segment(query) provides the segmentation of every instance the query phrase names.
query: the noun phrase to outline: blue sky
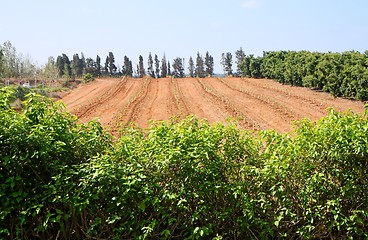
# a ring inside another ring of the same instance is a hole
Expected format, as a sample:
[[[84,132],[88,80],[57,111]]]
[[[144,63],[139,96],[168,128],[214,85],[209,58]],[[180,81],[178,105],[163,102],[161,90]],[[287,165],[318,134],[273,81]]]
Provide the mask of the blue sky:
[[[290,50],[329,51],[338,52],[354,50],[362,52],[368,49],[368,0],[187,0],[183,1],[165,0],[106,0],[102,1],[92,0],[20,0],[6,1],[0,2],[0,44],[9,40],[19,52],[30,55],[40,65],[46,63],[48,56],[56,57],[62,53],[67,54],[71,59],[73,54],[83,52],[85,56],[95,58],[97,54],[104,60],[109,51],[113,52],[119,66],[126,54],[136,65],[139,55],[143,56],[146,65],[148,53],[156,54],[161,58],[164,52],[169,61],[178,56],[189,60],[189,56],[195,57],[198,51],[204,56],[207,50],[215,59],[215,70],[221,73],[220,57],[222,52],[234,52],[241,47],[248,54],[262,55],[262,51],[279,50]]]

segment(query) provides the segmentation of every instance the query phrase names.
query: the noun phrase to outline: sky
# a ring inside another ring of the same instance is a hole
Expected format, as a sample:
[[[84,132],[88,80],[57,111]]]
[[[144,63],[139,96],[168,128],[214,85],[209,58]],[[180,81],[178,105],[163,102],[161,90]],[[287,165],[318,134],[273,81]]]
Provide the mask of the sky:
[[[125,55],[133,61],[133,67],[137,64],[139,55],[142,55],[146,66],[149,52],[157,54],[160,60],[164,53],[170,62],[176,57],[184,58],[186,63],[191,55],[194,60],[198,51],[203,57],[207,50],[215,58],[215,72],[223,71],[220,63],[221,53],[228,52],[233,53],[241,47],[246,53],[261,56],[264,51],[291,50],[303,50],[325,52],[340,52],[353,50],[363,52],[368,49],[368,0],[181,0],[61,0],[0,0],[0,44],[9,40],[19,53],[30,56],[39,65],[45,64],[49,56],[56,57],[64,53],[72,59],[73,54],[83,52],[85,56],[95,58],[98,54],[103,62],[110,51],[114,53],[117,65],[121,66]]]

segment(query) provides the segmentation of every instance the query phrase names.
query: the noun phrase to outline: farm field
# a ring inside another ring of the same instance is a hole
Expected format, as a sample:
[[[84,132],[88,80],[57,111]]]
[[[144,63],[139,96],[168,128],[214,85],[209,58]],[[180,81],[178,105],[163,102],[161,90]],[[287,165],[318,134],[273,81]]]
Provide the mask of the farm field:
[[[122,124],[134,122],[143,128],[148,126],[150,120],[168,120],[172,116],[178,116],[184,118],[189,115],[193,114],[200,118],[205,118],[212,122],[220,122],[225,123],[228,117],[239,119],[239,124],[241,128],[253,130],[275,129],[281,133],[289,132],[292,128],[292,121],[306,118],[317,120],[326,115],[330,106],[338,111],[344,111],[349,109],[357,113],[364,112],[364,104],[358,101],[336,98],[327,93],[314,91],[309,89],[284,85],[274,81],[265,79],[235,78],[185,78],[181,79],[171,78],[154,79],[150,78],[139,79],[131,78],[125,78],[119,79],[108,78],[104,79],[97,79],[90,84],[82,85],[75,89],[64,94],[62,100],[66,105],[67,110],[74,114],[83,122],[98,118],[102,125],[113,130]]]

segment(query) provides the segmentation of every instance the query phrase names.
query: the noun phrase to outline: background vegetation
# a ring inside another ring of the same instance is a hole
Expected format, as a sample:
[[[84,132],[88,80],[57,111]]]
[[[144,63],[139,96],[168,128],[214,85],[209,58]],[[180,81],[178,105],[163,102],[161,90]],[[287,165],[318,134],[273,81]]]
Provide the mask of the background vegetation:
[[[307,87],[328,92],[337,97],[345,97],[364,101],[368,100],[368,50],[363,54],[355,51],[339,53],[323,53],[303,51],[298,52],[292,51],[278,51],[274,52],[264,52],[263,57],[254,57],[253,55],[245,56],[240,65],[240,74],[249,77],[264,78],[274,79],[284,84]]]
[[[305,120],[298,123],[292,135],[281,135],[273,131],[257,133],[239,131],[235,124],[223,125],[212,125],[191,116],[182,121],[156,122],[144,130],[133,125],[122,129],[120,138],[115,140],[103,130],[99,123],[78,124],[75,117],[64,111],[61,103],[55,103],[34,94],[28,95],[21,113],[11,108],[10,101],[15,95],[11,90],[3,88],[0,94],[0,238],[41,239],[55,238],[76,239],[130,239],[135,238],[190,239],[211,238],[215,239],[324,238],[342,238],[357,239],[368,238],[368,198],[367,194],[368,124],[367,116],[350,113],[338,113],[331,110],[330,114],[316,123]]]
[[[340,53],[324,53],[304,51],[272,51],[264,52],[262,56],[246,55],[242,48],[235,52],[235,66],[233,62],[233,54],[229,52],[222,53],[220,62],[225,76],[235,76],[273,79],[285,84],[307,87],[328,92],[337,97],[344,97],[364,101],[368,100],[368,51],[362,53],[353,51]],[[37,86],[37,81],[46,87],[75,86],[69,81],[78,78],[82,80],[87,73],[90,79],[103,76],[126,76],[142,78],[146,75],[155,78],[170,76],[181,78],[186,76],[197,77],[201,78],[214,75],[214,59],[207,50],[204,57],[198,52],[196,58],[189,57],[187,70],[185,66],[185,59],[181,57],[174,58],[171,65],[164,55],[160,61],[157,54],[149,54],[146,69],[143,56],[138,56],[138,63],[134,71],[132,61],[128,56],[124,56],[124,61],[120,64],[116,63],[114,54],[109,52],[104,63],[101,63],[101,58],[97,55],[95,59],[76,53],[71,59],[64,53],[55,58],[50,56],[45,66],[38,67],[29,56],[24,56],[16,51],[15,47],[7,40],[0,48],[0,79],[13,79],[17,78],[24,82],[29,82]]]

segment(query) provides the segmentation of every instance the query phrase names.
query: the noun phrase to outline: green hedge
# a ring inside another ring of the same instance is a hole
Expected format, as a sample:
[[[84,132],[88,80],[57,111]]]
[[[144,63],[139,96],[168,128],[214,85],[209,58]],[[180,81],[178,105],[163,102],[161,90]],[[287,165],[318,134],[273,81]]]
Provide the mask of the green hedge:
[[[334,96],[351,98],[364,101],[368,100],[368,50],[364,54],[354,51],[339,53],[331,53],[333,52],[324,53],[304,51],[270,51],[264,53],[262,57],[255,57],[252,55],[246,56],[244,60],[240,65],[241,73],[243,76],[254,77],[258,78],[263,77],[276,80],[281,83],[312,88],[325,91],[330,93]]]
[[[333,112],[316,123],[304,120],[297,124],[295,132],[289,135],[281,135],[274,131],[256,133],[240,131],[234,124],[210,124],[190,116],[184,120],[153,123],[145,130],[133,126],[122,129],[120,138],[114,141],[110,135],[103,131],[99,123],[78,124],[75,117],[65,112],[61,103],[54,103],[35,95],[29,95],[22,113],[11,110],[8,100],[13,94],[2,88],[0,98],[0,238],[32,239],[36,238],[97,239],[224,239],[315,238],[368,238],[368,224],[367,164],[368,154],[368,123],[366,115]]]

